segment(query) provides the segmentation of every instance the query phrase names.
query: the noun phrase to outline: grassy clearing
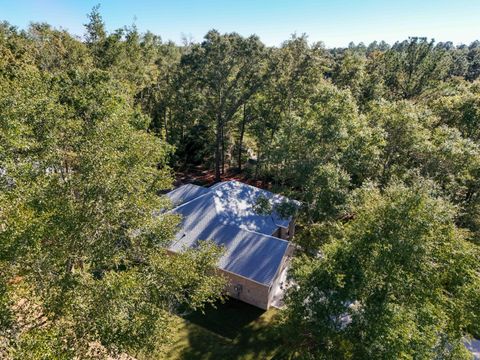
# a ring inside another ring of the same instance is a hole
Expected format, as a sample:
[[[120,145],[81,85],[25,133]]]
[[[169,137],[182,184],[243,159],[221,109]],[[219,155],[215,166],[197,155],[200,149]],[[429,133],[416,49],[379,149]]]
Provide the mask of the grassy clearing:
[[[212,308],[206,309],[205,314],[195,313],[183,318],[178,318],[177,332],[174,336],[174,342],[167,352],[166,358],[182,360],[197,359],[203,360],[228,359],[244,360],[263,359],[272,359],[278,351],[280,342],[273,328],[278,311],[274,309],[264,312],[252,306],[231,299],[224,304],[219,304],[216,309]]]

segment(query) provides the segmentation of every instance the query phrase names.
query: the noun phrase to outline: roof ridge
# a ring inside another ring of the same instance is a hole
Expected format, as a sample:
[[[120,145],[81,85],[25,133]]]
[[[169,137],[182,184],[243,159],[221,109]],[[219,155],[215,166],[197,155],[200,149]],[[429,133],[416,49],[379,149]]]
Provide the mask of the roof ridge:
[[[251,234],[260,238],[255,238],[255,242],[267,243],[269,241],[274,241],[270,244],[285,244],[286,246],[282,252],[282,258],[284,257],[291,243],[290,241],[283,239],[270,235],[265,234],[255,231],[248,230],[243,228],[239,226],[228,224],[218,224],[217,227],[233,228],[240,233]],[[252,281],[262,285],[271,286],[275,278],[275,276],[268,280],[267,281],[257,280],[253,277],[250,277],[228,269],[222,267],[222,270],[239,276],[243,278],[248,279]],[[181,243],[182,238],[189,235],[186,235],[192,231],[185,232],[181,231],[181,236],[173,241],[173,243],[169,246],[173,246]],[[209,240],[216,240],[214,239],[196,239],[196,242],[201,242]],[[279,268],[277,267],[275,274],[277,274]]]
[[[274,239],[280,241],[288,243],[290,243],[289,241],[275,236],[262,233],[257,231],[245,229],[239,226],[240,230],[255,234],[263,236]]]
[[[207,193],[198,196],[184,203],[177,206],[166,212],[167,213],[172,212],[184,206],[193,202],[194,201],[198,200],[198,199],[207,195],[212,195],[212,193],[210,192],[205,192]]]
[[[185,247],[191,247],[200,240],[212,240],[219,245],[224,245],[227,250],[221,257],[218,264],[221,269],[265,285],[270,286],[290,244],[289,241],[273,235],[278,226],[271,215],[258,217],[255,213],[250,215],[253,196],[258,191],[266,191],[250,185],[234,181],[219,182],[213,187],[205,188],[205,193],[190,200],[172,209],[171,213],[178,213],[185,218],[168,248],[174,251],[180,251]],[[234,201],[231,207],[229,205],[234,196],[236,200],[242,200],[246,195],[247,206],[246,211]],[[217,208],[217,201],[221,208]],[[235,191],[238,187],[240,192]]]

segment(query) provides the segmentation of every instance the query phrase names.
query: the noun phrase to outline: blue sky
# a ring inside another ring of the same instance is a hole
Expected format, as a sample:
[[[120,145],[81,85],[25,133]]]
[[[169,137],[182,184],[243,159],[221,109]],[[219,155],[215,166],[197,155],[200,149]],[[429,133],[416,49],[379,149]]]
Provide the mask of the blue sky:
[[[183,35],[199,42],[208,30],[214,28],[222,32],[230,32],[235,31],[243,35],[257,34],[268,45],[278,45],[293,33],[308,33],[310,42],[323,41],[328,47],[345,46],[351,41],[368,43],[374,40],[384,40],[390,43],[412,36],[425,36],[440,41],[450,40],[456,43],[467,43],[480,38],[480,0],[403,0],[391,1],[369,0],[296,0],[170,0],[135,0],[131,1],[117,0],[63,0],[0,0],[0,20],[5,20],[21,28],[27,27],[30,22],[47,22],[55,26],[64,28],[77,35],[83,35],[83,25],[87,20],[86,15],[95,4],[101,3],[100,9],[108,30],[113,30],[135,22],[140,31],[150,30],[159,35],[165,40],[181,41]]]

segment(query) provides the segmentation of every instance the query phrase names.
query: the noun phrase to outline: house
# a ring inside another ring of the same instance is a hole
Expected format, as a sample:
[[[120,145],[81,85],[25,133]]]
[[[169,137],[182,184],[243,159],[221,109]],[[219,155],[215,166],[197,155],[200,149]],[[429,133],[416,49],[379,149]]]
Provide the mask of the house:
[[[280,278],[293,252],[293,247],[289,241],[294,233],[294,219],[292,215],[279,215],[281,204],[294,204],[293,208],[298,207],[299,203],[273,193],[236,181],[226,181],[214,185],[209,188],[188,184],[171,191],[167,195],[175,206],[172,212],[182,215],[182,220],[175,239],[168,249],[175,253],[190,247],[195,247],[199,241],[210,240],[225,248],[218,264],[219,270],[229,281],[227,291],[230,296],[263,309],[268,309],[272,304],[273,299],[278,296]],[[270,211],[259,211],[261,200],[269,205]]]

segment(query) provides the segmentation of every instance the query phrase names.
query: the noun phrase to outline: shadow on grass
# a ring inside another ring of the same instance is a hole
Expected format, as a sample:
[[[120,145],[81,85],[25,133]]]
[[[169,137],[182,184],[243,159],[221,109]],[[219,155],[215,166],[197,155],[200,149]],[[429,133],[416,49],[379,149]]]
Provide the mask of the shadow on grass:
[[[206,309],[205,314],[195,313],[185,317],[190,324],[187,330],[188,342],[189,346],[181,351],[180,359],[203,359],[207,360],[224,359],[242,360],[251,359],[272,359],[277,354],[281,344],[280,336],[277,331],[276,320],[277,310],[272,309],[267,312],[230,298],[225,304],[219,304],[216,309],[212,308]]]
[[[224,303],[220,303],[216,304],[216,307],[211,306],[204,310],[204,314],[200,311],[192,313],[184,317],[187,320],[210,331],[227,338],[232,339],[236,338],[247,325],[259,319],[266,311],[255,307],[232,298],[230,298]]]
[[[190,324],[186,326],[188,346],[187,347],[183,346],[176,352],[178,357],[175,359],[190,360],[199,360],[197,359],[205,360],[228,359],[232,358],[232,354],[236,352],[236,349],[232,341],[207,331],[201,327]]]

